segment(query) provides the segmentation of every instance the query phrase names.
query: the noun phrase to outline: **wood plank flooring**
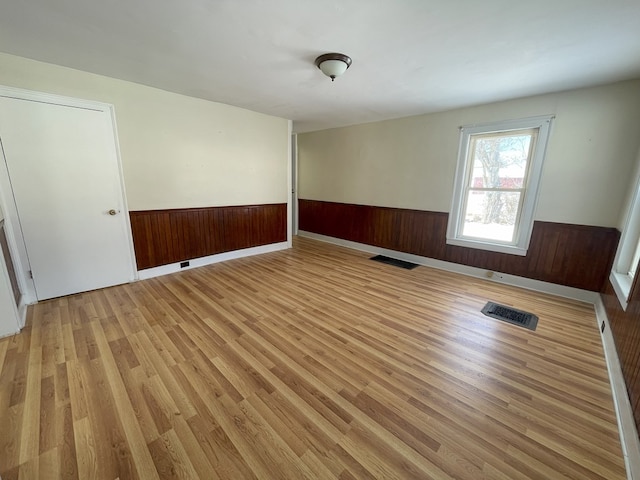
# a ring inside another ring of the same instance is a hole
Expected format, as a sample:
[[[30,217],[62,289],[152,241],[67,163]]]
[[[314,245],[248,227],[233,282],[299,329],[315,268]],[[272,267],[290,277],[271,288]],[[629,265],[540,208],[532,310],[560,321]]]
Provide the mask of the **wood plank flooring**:
[[[422,267],[409,271],[369,261],[366,254],[299,238],[291,250],[236,260],[131,284],[43,302],[29,308],[27,326],[20,334],[0,341],[0,474],[3,480],[46,478],[79,479],[408,479],[623,479],[625,473],[605,361],[593,310],[589,305]],[[539,315],[538,329],[534,332],[483,316],[479,311],[488,299]]]

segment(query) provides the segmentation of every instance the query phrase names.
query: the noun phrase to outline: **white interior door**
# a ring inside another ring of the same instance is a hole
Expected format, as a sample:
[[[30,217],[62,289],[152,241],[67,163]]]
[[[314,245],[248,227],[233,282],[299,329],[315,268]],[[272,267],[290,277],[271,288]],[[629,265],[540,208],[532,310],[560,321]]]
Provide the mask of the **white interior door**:
[[[51,298],[128,282],[134,278],[133,258],[112,120],[110,111],[11,98],[0,97],[0,139],[31,272],[38,300]]]

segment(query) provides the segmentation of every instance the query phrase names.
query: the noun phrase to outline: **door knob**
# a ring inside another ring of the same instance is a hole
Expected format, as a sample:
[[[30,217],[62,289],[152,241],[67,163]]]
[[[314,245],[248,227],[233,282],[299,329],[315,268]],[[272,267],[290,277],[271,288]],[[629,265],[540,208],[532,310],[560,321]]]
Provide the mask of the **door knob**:
[[[108,211],[108,214],[112,216],[115,216],[118,212],[114,209],[112,209]]]

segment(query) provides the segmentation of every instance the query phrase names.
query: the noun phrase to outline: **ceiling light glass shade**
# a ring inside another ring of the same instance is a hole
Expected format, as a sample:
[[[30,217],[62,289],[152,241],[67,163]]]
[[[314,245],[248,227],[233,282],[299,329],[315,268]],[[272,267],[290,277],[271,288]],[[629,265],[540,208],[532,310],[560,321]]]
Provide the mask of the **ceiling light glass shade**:
[[[326,75],[330,77],[334,78],[343,74],[347,69],[347,64],[342,61],[338,60],[327,60],[319,65],[322,72]]]
[[[319,56],[316,60],[315,63],[325,75],[329,76],[333,81],[336,77],[341,75],[348,69],[352,62],[351,58],[343,54],[335,53],[330,53]]]

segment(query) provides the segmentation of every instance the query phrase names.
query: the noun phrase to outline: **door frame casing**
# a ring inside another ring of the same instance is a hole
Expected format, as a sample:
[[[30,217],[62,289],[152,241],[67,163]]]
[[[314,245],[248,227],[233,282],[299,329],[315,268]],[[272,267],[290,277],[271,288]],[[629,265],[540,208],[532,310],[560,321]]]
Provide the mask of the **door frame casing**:
[[[298,155],[297,134],[293,133],[290,137],[291,147],[291,159],[292,181],[292,213],[293,211],[292,220],[292,233],[294,236],[298,236],[298,221],[299,217],[298,194]]]
[[[129,280],[134,281],[138,279],[133,244],[133,239],[128,208],[114,106],[106,103],[47,93],[22,89],[0,85],[0,97],[51,104],[56,105],[94,110],[108,114],[113,133],[115,157],[119,180],[123,213],[125,217],[125,232],[128,248]],[[9,173],[3,156],[0,168],[0,205],[4,213],[7,239],[11,253],[15,261],[19,285],[21,289],[25,304],[38,303],[34,283],[29,274],[29,261],[11,184]],[[24,326],[24,318],[21,318],[21,326]]]

